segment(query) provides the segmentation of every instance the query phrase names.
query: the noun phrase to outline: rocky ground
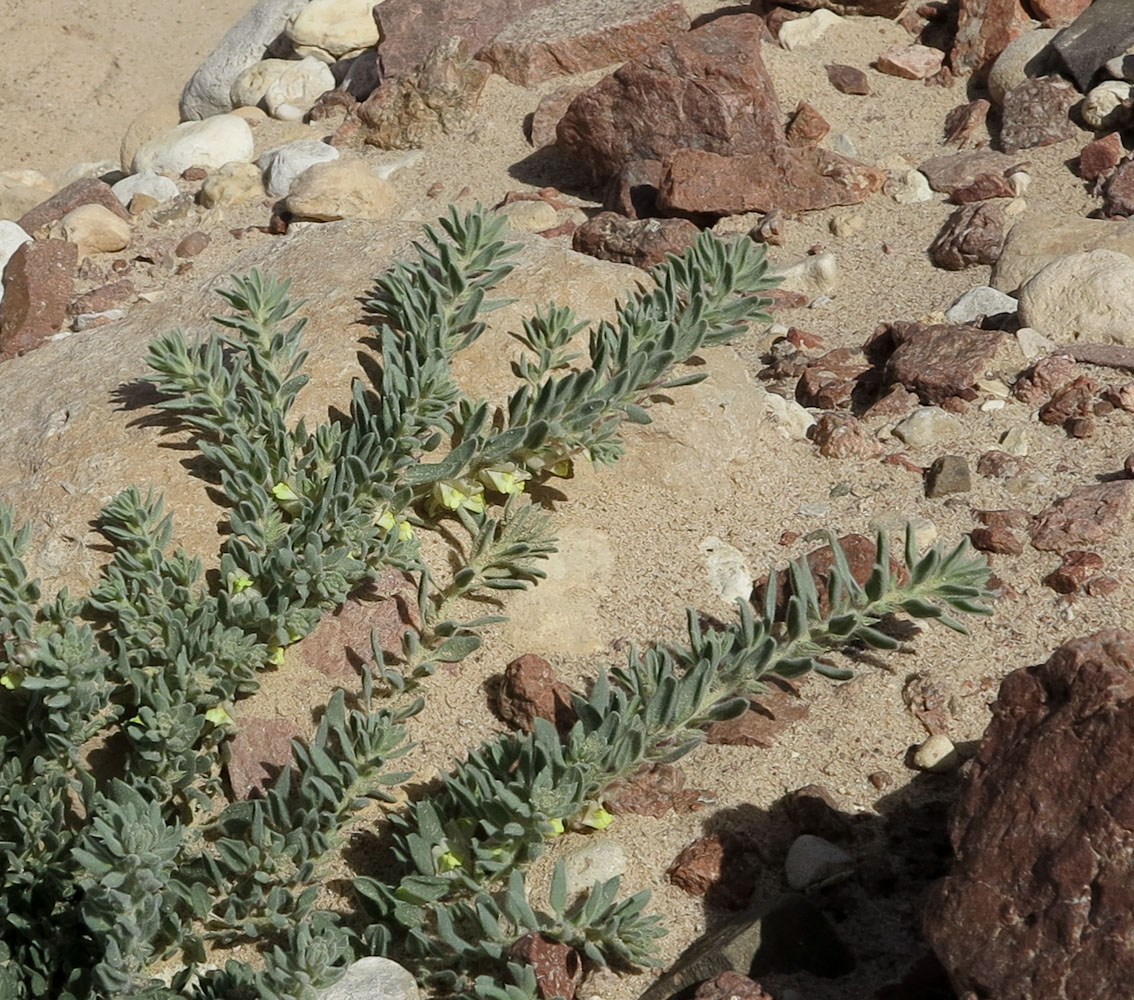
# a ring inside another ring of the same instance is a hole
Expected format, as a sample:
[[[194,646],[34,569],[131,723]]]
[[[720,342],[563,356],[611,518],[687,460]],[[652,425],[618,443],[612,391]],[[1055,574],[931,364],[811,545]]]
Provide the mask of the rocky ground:
[[[0,495],[34,523],[32,564],[48,585],[88,586],[103,556],[89,520],[124,485],[154,483],[171,498],[180,542],[198,552],[216,551],[215,507],[152,420],[136,387],[150,337],[170,328],[203,329],[225,275],[258,267],[289,277],[307,304],[311,381],[300,407],[312,419],[345,402],[363,329],[357,297],[448,203],[502,205],[526,250],[503,293],[516,299],[462,362],[461,377],[491,397],[507,388],[508,328],[552,298],[596,318],[644,277],[641,270],[706,227],[760,241],[784,276],[769,329],[702,357],[710,379],[659,407],[615,468],[583,469],[546,498],[561,540],[544,585],[509,602],[510,619],[457,673],[432,680],[414,765],[424,777],[500,728],[484,686],[522,653],[543,657],[565,683],[581,684],[629,642],[680,638],[686,605],[724,618],[730,593],[836,534],[868,533],[913,519],[923,540],[969,538],[989,556],[999,597],[994,618],[973,620],[971,638],[927,626],[896,653],[863,658],[849,683],[812,678],[775,696],[682,764],[684,785],[642,813],[624,812],[600,840],[628,890],[650,888],[668,927],[664,962],[747,906],[804,887],[814,907],[780,914],[823,943],[752,973],[774,999],[1076,996],[1067,984],[1090,966],[1096,996],[1129,976],[1105,942],[1123,934],[1124,777],[1104,769],[1086,789],[1078,779],[1097,760],[1122,759],[1130,636],[1083,643],[1008,686],[1000,721],[973,764],[1003,678],[1047,659],[1064,641],[1125,623],[1131,604],[1131,413],[1134,409],[1132,166],[1123,143],[1131,105],[1120,31],[1095,45],[1080,3],[934,3],[809,11],[685,2],[434,5],[315,0],[334,16],[293,21],[288,44],[275,40],[303,0],[263,0],[193,77],[181,100],[154,105],[110,82],[120,158],[105,163],[106,141],[52,156],[50,139],[76,127],[64,104],[29,135],[15,118],[0,118],[8,169],[0,174],[2,454]],[[272,738],[308,731],[358,626],[349,612],[297,648],[239,715],[257,761]],[[617,1000],[641,994],[653,980],[598,973],[579,993]],[[174,95],[191,71],[157,64],[151,70]],[[945,816],[964,795],[953,834],[968,852],[954,863]],[[382,27],[382,86],[375,73],[375,16]],[[587,845],[572,834],[556,849],[564,856]],[[933,964],[923,924],[953,983]],[[366,866],[365,836],[351,861]]]

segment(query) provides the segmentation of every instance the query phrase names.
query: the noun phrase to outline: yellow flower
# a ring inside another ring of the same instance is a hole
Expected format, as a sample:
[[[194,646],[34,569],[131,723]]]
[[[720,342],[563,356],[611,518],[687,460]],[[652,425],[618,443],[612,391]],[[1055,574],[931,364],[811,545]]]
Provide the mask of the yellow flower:
[[[230,579],[230,583],[233,593],[238,594],[253,586],[254,582],[252,579],[246,576],[235,576]]]
[[[562,835],[565,831],[565,827],[563,821],[557,818],[553,818],[547,822],[552,832],[547,836],[554,837]]]
[[[441,874],[463,866],[461,861],[453,851],[448,851],[438,857],[438,869]]]
[[[7,670],[0,678],[0,686],[8,690],[17,690],[21,685],[23,676],[22,671]]]
[[[276,499],[284,502],[295,501],[300,498],[294,491],[291,486],[284,482],[279,482],[272,487],[271,492]]]
[[[473,513],[483,513],[485,509],[484,488],[478,483],[474,483],[464,480],[442,480],[433,485],[433,501],[442,508],[450,510],[466,509]]]
[[[400,541],[411,541],[415,534],[412,526],[405,517],[395,516],[388,508],[384,508],[376,520],[377,526],[387,531],[396,527]]]
[[[609,827],[614,821],[614,817],[598,803],[591,803],[584,812],[580,821],[583,825],[591,827],[597,830],[603,830]]]
[[[228,725],[232,725],[235,721],[225,708],[219,705],[207,710],[204,714],[206,720],[217,726]]]
[[[283,647],[275,643],[269,645],[270,654],[268,659],[268,663],[274,665],[283,665],[285,654]]]
[[[519,494],[524,492],[526,481],[531,478],[531,473],[513,463],[506,463],[481,470],[478,476],[481,483],[486,487],[505,496]]]

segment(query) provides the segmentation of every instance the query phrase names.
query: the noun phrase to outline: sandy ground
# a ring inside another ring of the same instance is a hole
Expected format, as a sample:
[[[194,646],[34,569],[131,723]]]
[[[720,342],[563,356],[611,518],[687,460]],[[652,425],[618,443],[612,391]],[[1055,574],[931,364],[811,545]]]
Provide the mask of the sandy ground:
[[[712,593],[697,545],[714,534],[746,553],[755,568],[801,555],[818,543],[803,538],[784,548],[782,532],[865,531],[876,518],[917,515],[933,522],[940,537],[953,543],[974,526],[970,508],[1024,507],[1034,513],[1071,490],[1119,469],[1130,448],[1131,415],[1114,412],[1083,442],[1035,421],[1033,409],[1011,401],[1000,411],[967,413],[963,440],[910,457],[924,466],[946,450],[965,455],[971,465],[1011,427],[1026,426],[1039,482],[1022,496],[977,475],[970,495],[927,501],[918,475],[880,462],[823,459],[809,443],[792,443],[754,426],[764,450],[745,470],[721,469],[711,477],[679,474],[706,458],[667,445],[666,422],[684,420],[685,409],[659,418],[660,429],[631,434],[629,457],[615,469],[580,472],[555,508],[564,545],[548,584],[508,605],[513,618],[456,676],[439,676],[430,686],[428,708],[412,728],[426,740],[414,762],[425,775],[501,727],[485,708],[483,683],[519,652],[543,653],[572,681],[616,660],[622,640],[679,639],[687,604],[724,616],[729,611]],[[896,977],[919,951],[917,897],[927,880],[943,872],[943,816],[957,777],[918,775],[905,761],[927,732],[906,709],[901,691],[910,675],[922,673],[949,690],[952,736],[962,747],[981,737],[999,680],[1009,671],[1042,660],[1063,640],[1129,619],[1132,591],[1128,577],[1113,595],[1068,603],[1039,583],[1059,559],[1029,550],[1021,557],[993,557],[993,569],[1020,593],[989,620],[975,620],[971,639],[929,626],[901,653],[879,657],[848,684],[807,681],[810,716],[785,732],[772,750],[707,746],[685,762],[689,783],[715,795],[715,808],[681,817],[620,819],[611,832],[631,855],[626,889],[650,888],[670,930],[662,955],[668,962],[721,915],[666,883],[663,871],[680,849],[707,829],[740,829],[761,845],[761,892],[779,892],[786,831],[779,803],[785,792],[813,782],[829,788],[860,830],[856,844],[865,874],[823,901],[860,960],[855,974],[836,981],[771,975],[764,982],[778,1000],[790,986],[810,1000],[862,999]],[[220,2],[181,5],[45,0],[29,25],[10,0],[1,1],[0,61],[7,86],[0,94],[0,166],[32,166],[49,173],[78,160],[113,156],[124,127],[141,107],[175,95],[198,60],[248,4]],[[841,285],[827,307],[780,314],[783,321],[823,336],[831,347],[860,344],[881,321],[920,318],[946,308],[959,293],[988,279],[987,267],[952,273],[932,269],[924,252],[952,208],[941,199],[903,207],[880,194],[854,210],[865,224],[852,238],[831,235],[831,210],[790,222],[773,260],[788,263],[819,243],[838,256]],[[768,45],[764,53],[785,114],[806,98],[873,163],[898,153],[913,165],[940,151],[945,113],[967,99],[963,82],[944,89],[884,76],[867,68],[880,51],[908,37],[895,23],[846,18],[815,49],[787,52]],[[521,127],[540,95],[493,77],[468,133],[439,143],[394,178],[407,218],[430,218],[466,184],[472,198],[494,204],[508,191],[553,184],[594,206],[578,172],[555,153],[531,153]],[[1082,143],[1071,140],[1024,156],[1033,164],[1028,212],[1083,214],[1095,205],[1066,165]],[[756,377],[766,342],[754,338],[736,348],[705,353],[722,389]],[[276,710],[309,722],[312,704],[282,672],[269,680],[261,697]],[[873,94],[858,98],[833,91],[822,67],[833,60],[867,69]],[[608,1000],[629,1000],[649,984],[644,976],[618,980],[604,974],[585,990]],[[224,269],[240,245],[218,238],[195,264],[195,278]],[[318,129],[264,122],[257,130],[257,153],[289,137],[318,136]],[[1120,537],[1099,548],[1110,572],[1129,573],[1132,540]],[[266,219],[260,205],[225,219],[198,217],[194,224],[226,228]],[[892,784],[880,791],[867,777],[884,771]],[[694,16],[716,5],[697,0],[688,7]],[[435,201],[425,194],[439,180],[445,190]]]

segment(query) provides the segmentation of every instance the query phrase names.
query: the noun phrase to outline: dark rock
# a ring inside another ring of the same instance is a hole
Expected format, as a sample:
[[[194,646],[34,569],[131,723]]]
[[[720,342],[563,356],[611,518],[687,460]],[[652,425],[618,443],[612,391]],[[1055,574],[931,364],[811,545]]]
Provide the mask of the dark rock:
[[[959,270],[976,265],[990,265],[997,261],[1003,249],[1007,226],[1007,219],[1003,206],[997,201],[964,205],[953,212],[929,248],[929,256],[934,265],[949,270]]]
[[[930,951],[914,961],[900,981],[881,987],[874,995],[874,1000],[956,1000],[956,995],[952,989],[947,975],[936,956]]]
[[[1022,402],[1034,405],[1049,398],[1060,389],[1078,377],[1080,370],[1073,357],[1066,353],[1060,353],[1040,359],[1017,379],[1012,390],[1014,396]]]
[[[856,95],[866,95],[870,93],[868,78],[864,71],[854,67],[842,64],[827,64],[826,70],[829,81],[835,89],[842,93]]]
[[[1106,179],[1102,187],[1103,203],[1101,207],[1102,214],[1108,217],[1125,217],[1134,215],[1134,160],[1126,159],[1119,163]]]
[[[967,104],[956,107],[947,114],[944,125],[943,138],[944,144],[962,149],[967,145],[978,146],[987,141],[986,124],[991,105],[987,99],[979,98]]]
[[[951,874],[932,889],[924,909],[924,930],[959,996],[994,997],[998,1000],[1075,1000],[1125,996],[1134,973],[1134,907],[1131,892],[1129,846],[1134,835],[1129,762],[1134,749],[1134,632],[1109,630],[1065,643],[1042,665],[1014,671],[1005,680],[950,826],[956,858]]]
[[[241,718],[238,730],[230,742],[230,758],[225,767],[227,777],[234,796],[240,800],[262,797],[264,791],[270,788],[281,771],[291,766],[293,759],[291,740],[301,736],[293,722],[284,718],[272,717],[268,718]]]
[[[575,722],[575,714],[571,699],[571,688],[559,679],[550,663],[536,654],[525,654],[512,661],[506,666],[502,681],[495,694],[493,708],[497,715],[523,731],[532,731],[536,718],[542,718],[553,723],[561,733],[567,732]]]
[[[808,146],[817,144],[830,132],[830,125],[818,110],[810,104],[802,100],[797,107],[795,114],[786,129],[786,138],[789,145],[796,146]]]
[[[490,74],[487,65],[470,59],[465,42],[449,37],[431,49],[418,67],[397,79],[386,79],[358,109],[358,118],[364,127],[363,137],[366,143],[385,149],[404,149],[424,146],[441,134],[450,134],[465,124],[478,103],[481,92]]]
[[[1084,181],[1095,182],[1116,168],[1123,159],[1125,152],[1120,135],[1116,132],[1111,132],[1086,144],[1079,155],[1079,175]]]
[[[764,990],[762,986],[741,973],[728,971],[704,982],[698,987],[694,995],[694,1000],[773,1000],[772,995]]]
[[[604,207],[632,219],[650,217],[657,214],[657,194],[663,173],[663,164],[657,160],[634,160],[625,164],[608,185],[604,198]]]
[[[174,254],[179,257],[186,258],[196,256],[205,250],[211,242],[209,236],[200,230],[187,235],[174,247]]]
[[[608,810],[614,814],[637,814],[660,818],[672,811],[681,814],[699,810],[712,802],[712,795],[702,790],[685,788],[685,773],[678,767],[667,764],[656,764],[648,766],[630,778],[617,780],[606,788],[603,794],[604,802]]]
[[[337,94],[346,99],[340,106],[349,109],[356,103],[367,99],[380,82],[381,78],[379,59],[376,51],[372,49],[353,57],[339,59],[330,66],[337,85],[333,91],[326,92],[316,102],[316,106],[326,94]],[[337,98],[330,98],[323,106],[326,111],[330,110]]]
[[[937,406],[953,396],[971,400],[976,398],[975,382],[994,366],[995,358],[1013,349],[1013,337],[1001,331],[987,331],[971,325],[949,324],[926,324],[910,321],[882,324],[865,346],[866,355],[877,365],[882,365],[882,384],[897,384],[917,393],[922,403]]]
[[[699,238],[700,230],[686,219],[664,219],[650,218],[638,220],[628,219],[613,212],[601,212],[585,222],[575,231],[572,242],[573,250],[598,258],[629,264],[648,269],[662,263],[669,254],[680,255]]]
[[[1009,198],[1014,196],[1015,192],[1009,180],[1001,174],[993,173],[985,173],[977,176],[971,184],[954,188],[949,199],[956,204],[965,204],[995,198]]]
[[[558,0],[534,9],[512,21],[476,54],[476,58],[490,65],[493,71],[520,86],[530,87],[557,76],[582,73],[634,58],[673,35],[687,31],[690,26],[689,16],[677,0],[623,0],[617,3],[597,4],[592,0]]]
[[[556,129],[559,121],[574,98],[583,89],[577,84],[567,84],[543,96],[532,115],[529,140],[536,150],[555,144],[557,140]]]
[[[1027,466],[1024,459],[999,450],[992,450],[982,453],[977,464],[977,473],[985,477],[1006,480],[1011,479],[1021,474]]]
[[[573,1000],[583,977],[584,970],[578,953],[565,943],[554,940],[538,933],[530,933],[516,940],[508,950],[508,958],[516,963],[532,967],[536,977],[539,995],[546,1000],[557,997],[567,1000]]]
[[[71,302],[67,311],[72,316],[89,313],[100,313],[115,308],[133,300],[136,294],[135,286],[129,279],[123,279],[92,290],[78,297]]]
[[[824,785],[808,784],[786,795],[782,801],[786,813],[792,825],[793,837],[808,834],[820,837],[832,842],[844,842],[852,837],[854,827],[832,793]]]
[[[1129,51],[1134,45],[1134,18],[1130,0],[1095,0],[1073,22],[1053,39],[1051,45],[1059,54],[1065,66],[1081,92],[1086,93],[1098,72],[1106,62]]]
[[[78,249],[75,244],[59,239],[25,243],[16,249],[2,272],[3,298],[0,302],[0,360],[11,358],[40,346],[47,337],[61,330],[66,322],[68,308],[73,292],[74,276],[78,261]]]
[[[1125,345],[1113,344],[1079,343],[1064,345],[1060,349],[1075,361],[1105,367],[1110,367],[1134,372],[1134,348]]]
[[[949,65],[956,75],[972,73],[975,82],[983,83],[992,64],[1008,44],[1030,27],[1030,16],[1019,0],[959,0],[956,34],[949,55]]]
[[[801,11],[787,8],[777,5],[768,10],[764,17],[766,28],[772,39],[778,41],[781,28],[786,22],[807,16]]]
[[[1043,583],[1058,593],[1070,594],[1082,591],[1089,578],[1097,575],[1104,568],[1104,561],[1097,553],[1080,550],[1071,550],[1062,554],[1060,566],[1043,578]]]
[[[196,166],[191,166],[182,171],[181,178],[186,181],[193,182],[203,181],[208,175],[208,171],[204,167]]]
[[[784,143],[782,119],[773,84],[760,56],[764,21],[754,14],[722,17],[652,48],[577,96],[558,126],[559,144],[587,165],[598,178],[611,178],[633,160],[662,160],[676,149],[691,148],[727,155],[754,152]]]
[[[919,402],[918,396],[900,385],[895,385],[863,413],[863,419],[902,417],[909,413]]]
[[[95,178],[83,178],[68,185],[24,214],[17,222],[26,233],[34,236],[38,230],[59,220],[70,211],[87,204],[101,205],[126,221],[130,220],[129,214],[107,183]]]
[[[667,156],[658,197],[659,208],[666,213],[697,216],[714,216],[779,210],[788,214],[859,203],[881,188],[886,179],[886,172],[817,146],[798,148],[781,145],[757,153],[726,156],[703,150],[681,149]]]
[[[1037,517],[1031,529],[1032,546],[1039,550],[1061,552],[1084,546],[1099,544],[1125,530],[1134,494],[1134,484],[1129,480],[1119,480],[1084,487],[1051,505]]]
[[[938,458],[931,464],[926,474],[925,493],[928,498],[936,498],[953,494],[966,493],[971,490],[971,477],[968,464],[964,457],[955,455],[946,455]]]
[[[750,699],[750,708],[738,717],[729,720],[712,723],[707,730],[706,742],[710,744],[748,746],[758,746],[766,749],[772,746],[777,736],[790,724],[806,717],[809,712],[809,705],[801,700],[797,690],[788,680],[773,678],[767,682],[768,691]]]
[[[1095,380],[1087,376],[1080,376],[1057,390],[1048,402],[1041,406],[1038,413],[1040,421],[1049,425],[1064,425],[1074,419],[1092,416],[1092,409],[1099,386]]]
[[[883,448],[868,426],[852,414],[843,412],[825,412],[818,417],[812,431],[812,438],[822,456],[829,458],[844,459],[851,458],[872,459],[880,456]]]
[[[750,845],[733,834],[710,833],[684,848],[669,866],[666,873],[670,882],[689,894],[706,896],[711,905],[730,910],[743,910],[749,905],[755,886],[760,866]]]
[[[1082,98],[1074,86],[1059,76],[1045,76],[1028,80],[1006,92],[1002,104],[1002,120],[999,143],[1006,153],[1013,153],[1020,149],[1048,145],[1079,135],[1080,129],[1069,117],[1071,108]]]
[[[323,122],[351,115],[356,112],[361,100],[365,100],[376,89],[377,80],[374,86],[370,87],[362,98],[356,98],[351,94],[339,89],[328,90],[319,96],[307,114],[306,119],[310,122]]]
[[[1000,152],[982,149],[943,155],[930,158],[921,163],[917,169],[927,177],[933,190],[951,195],[956,188],[970,186],[982,175],[991,173],[1006,176],[1019,168],[1028,166],[1027,162]]]
[[[439,42],[455,37],[463,41],[467,51],[475,53],[491,42],[500,31],[532,10],[546,4],[550,0],[471,0],[456,5],[445,0],[386,0],[373,11],[382,38],[377,48],[383,82],[409,75],[424,61]]]
[[[1092,597],[1109,595],[1115,592],[1122,583],[1118,578],[1111,576],[1097,576],[1085,582],[1084,591],[1086,595]]]

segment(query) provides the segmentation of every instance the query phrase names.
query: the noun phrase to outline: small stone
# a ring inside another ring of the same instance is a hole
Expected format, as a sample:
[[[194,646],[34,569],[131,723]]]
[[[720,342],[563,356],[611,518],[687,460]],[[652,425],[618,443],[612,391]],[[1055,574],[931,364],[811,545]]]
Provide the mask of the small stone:
[[[793,722],[806,717],[810,707],[800,699],[798,692],[788,681],[776,679],[769,682],[767,692],[750,699],[751,708],[736,718],[711,724],[707,731],[707,743],[717,745],[771,747],[779,734]]]
[[[1134,87],[1124,81],[1109,80],[1101,83],[1089,91],[1080,106],[1080,115],[1089,127],[1096,130],[1119,127],[1129,119],[1129,102],[1134,91]]]
[[[332,986],[316,991],[316,1000],[397,1000],[420,1000],[421,995],[414,976],[407,970],[392,960],[384,957],[369,956],[359,959],[348,966],[343,977]]]
[[[1076,136],[1080,130],[1069,117],[1070,110],[1079,101],[1079,93],[1071,83],[1058,76],[1046,76],[1028,80],[1007,92],[1004,97],[1002,113],[1003,121],[1000,134],[1001,147],[1008,153],[1013,153],[1020,149],[1048,145]]]
[[[764,398],[763,407],[764,414],[780,434],[790,440],[801,441],[807,440],[810,429],[816,422],[816,418],[794,399],[788,399],[775,393],[767,393]]]
[[[629,264],[648,269],[663,262],[669,254],[681,254],[698,239],[699,233],[697,226],[685,219],[627,219],[613,212],[601,212],[584,222],[575,232],[572,238],[572,249],[597,258]]]
[[[176,102],[169,102],[151,106],[138,114],[131,121],[122,137],[119,150],[120,167],[127,172],[131,171],[135,153],[145,143],[168,131],[180,123],[181,120]]]
[[[785,877],[790,888],[799,891],[815,886],[828,884],[849,877],[855,866],[853,858],[843,849],[817,836],[806,834],[796,838],[789,848],[784,866]]]
[[[176,245],[174,252],[176,256],[184,258],[196,256],[205,250],[211,241],[209,237],[205,232],[197,231],[186,236]]]
[[[873,459],[881,455],[883,449],[881,444],[867,426],[850,413],[828,412],[820,415],[816,423],[812,436],[819,449],[820,453],[823,457],[845,459],[850,458]]]
[[[776,270],[775,274],[781,279],[779,287],[786,290],[802,292],[809,295],[828,294],[838,289],[838,266],[835,254],[827,252],[807,256],[792,264]]]
[[[1091,250],[1062,256],[1044,267],[1024,284],[1019,294],[1019,316],[1022,323],[1062,342],[1077,340],[1134,345],[1134,302],[1127,293],[1134,283],[1134,260],[1125,254],[1111,250]]]
[[[1043,583],[1059,594],[1070,594],[1080,592],[1089,578],[1093,577],[1104,568],[1104,561],[1096,552],[1077,550],[1070,550],[1062,554],[1060,566],[1043,578]]]
[[[801,100],[785,134],[789,144],[795,146],[815,145],[829,133],[830,125],[818,110],[811,104]]]
[[[942,67],[945,54],[941,50],[918,44],[894,47],[884,52],[879,56],[875,65],[879,72],[907,79],[925,79],[937,73]]]
[[[991,108],[990,102],[982,97],[957,107],[946,115],[942,141],[947,145],[962,149],[967,145],[982,145],[985,140],[987,116]]]
[[[844,20],[833,12],[826,9],[819,9],[810,14],[787,21],[779,29],[777,39],[782,48],[792,51],[812,47],[817,44],[830,28]]]
[[[968,493],[971,489],[971,478],[968,463],[962,456],[948,455],[940,457],[933,462],[927,471],[925,491],[928,498],[935,498],[958,493]]]
[[[883,189],[896,203],[905,205],[919,203],[931,200],[934,196],[925,175],[914,169],[906,169],[896,174],[892,172]]]
[[[628,865],[627,857],[624,848],[613,840],[602,840],[588,843],[566,855],[563,860],[565,869],[568,896],[573,897],[592,888],[596,883],[605,882],[613,878],[625,875]]]
[[[1081,376],[1060,387],[1044,405],[1040,407],[1038,415],[1041,422],[1048,425],[1064,425],[1076,419],[1090,417],[1093,412],[1093,406],[1099,387],[1095,380],[1086,376]]]
[[[218,206],[235,206],[264,196],[265,192],[261,179],[261,171],[255,164],[239,161],[235,161],[224,165],[206,178],[198,195],[201,205],[206,208],[212,208]]]
[[[696,789],[685,789],[685,774],[679,767],[660,763],[647,766],[629,778],[618,780],[607,786],[603,794],[605,807],[614,815],[636,814],[660,818],[672,811],[680,814],[698,810],[711,803],[713,799],[709,793]]]
[[[909,446],[915,448],[928,448],[954,440],[962,434],[964,428],[957,418],[936,406],[920,407],[894,427],[893,434]]]
[[[524,199],[512,201],[498,209],[499,214],[508,219],[509,227],[516,232],[538,233],[553,228],[558,224],[558,215],[554,207],[542,199]]]
[[[866,222],[865,218],[859,213],[853,212],[836,212],[831,217],[828,226],[832,234],[841,238],[848,238],[862,231]]]
[[[918,769],[938,774],[947,773],[956,769],[961,764],[961,759],[952,741],[945,734],[934,734],[924,741],[914,753],[913,762]]]
[[[266,151],[255,162],[263,174],[264,188],[269,196],[276,198],[286,197],[295,181],[302,173],[315,164],[333,161],[340,159],[340,151],[334,147],[318,140],[300,140]]]
[[[952,213],[929,248],[929,256],[935,266],[949,270],[960,270],[970,266],[994,264],[1003,250],[1008,220],[1002,205],[995,201],[963,205]]]
[[[38,204],[19,218],[18,223],[29,235],[36,236],[38,231],[61,219],[76,208],[91,204],[100,205],[128,223],[129,215],[107,184],[96,178],[79,179]]]
[[[115,195],[123,205],[130,205],[132,199],[138,195],[145,195],[152,199],[154,204],[160,204],[178,196],[181,192],[174,181],[151,171],[142,171],[118,181],[111,189]]]
[[[300,121],[311,109],[322,94],[335,88],[335,80],[330,68],[318,59],[310,56],[298,61],[291,61],[269,82],[259,102],[272,118],[282,121]]]
[[[887,771],[875,771],[868,775],[868,779],[873,787],[878,791],[882,791],[893,785],[893,778]]]
[[[1113,171],[1122,160],[1125,152],[1119,132],[1110,132],[1086,144],[1080,152],[1078,173],[1082,179],[1089,182],[1096,181]]]
[[[866,95],[870,93],[869,83],[865,72],[857,68],[842,64],[827,64],[826,71],[830,82],[835,89],[842,93],[856,95]]]
[[[1023,553],[1023,543],[1010,529],[1002,527],[982,527],[974,529],[970,532],[970,538],[973,545],[977,550],[996,554],[1019,555]]]
[[[532,145],[536,150],[557,144],[556,127],[570,104],[582,89],[578,84],[568,84],[542,96],[532,115],[529,138]]]
[[[147,170],[172,176],[180,175],[185,169],[194,166],[218,168],[231,161],[251,161],[254,151],[254,141],[250,127],[244,119],[234,115],[222,114],[199,121],[187,121],[139,147],[131,167],[135,173]]]
[[[280,771],[291,766],[293,758],[291,740],[301,735],[294,723],[284,718],[242,717],[237,732],[230,742],[230,756],[225,769],[233,795],[238,799],[259,798],[273,784]]]
[[[984,285],[970,289],[958,297],[945,312],[945,317],[948,322],[958,324],[966,324],[977,323],[986,318],[999,316],[1003,314],[1015,314],[1018,300],[1000,291]]]
[[[134,283],[126,278],[113,283],[104,285],[78,297],[71,302],[68,308],[69,315],[103,313],[132,300],[137,295]]]
[[[123,249],[129,244],[132,233],[129,223],[99,204],[86,204],[70,211],[61,220],[62,231],[66,239],[77,246],[80,258],[99,253],[116,252]]]
[[[548,661],[534,654],[525,654],[509,662],[493,699],[495,712],[503,719],[520,729],[529,732],[533,730],[535,718],[542,718],[554,724],[559,732],[566,733],[574,723],[576,718],[572,702],[570,687],[561,681]]]
[[[971,184],[954,188],[950,195],[950,200],[957,204],[967,204],[995,198],[1011,198],[1016,196],[1017,191],[1012,182],[1018,177],[1026,175],[1015,174],[1011,180],[995,173],[979,174]]]
[[[1020,457],[1001,450],[990,450],[983,453],[980,457],[977,464],[977,473],[985,477],[1005,480],[1014,478],[1020,475],[1025,469],[1025,464]]]
[[[1102,183],[1103,204],[1101,210],[1102,214],[1108,218],[1128,217],[1134,214],[1134,160],[1122,159]]]
[[[337,60],[356,56],[378,44],[380,35],[371,0],[312,0],[292,15],[287,24],[286,33],[297,54],[329,64]]]
[[[380,220],[391,216],[397,204],[397,195],[391,185],[374,174],[364,162],[357,160],[336,160],[312,165],[295,181],[286,200],[286,208],[295,218],[319,221],[331,221],[339,219],[357,219]]]
[[[978,149],[965,152],[951,153],[930,158],[921,163],[918,169],[926,175],[935,191],[950,194],[957,188],[971,185],[981,176],[987,174],[999,174],[1006,176],[1024,166],[1028,163],[1020,158],[985,149]]]

